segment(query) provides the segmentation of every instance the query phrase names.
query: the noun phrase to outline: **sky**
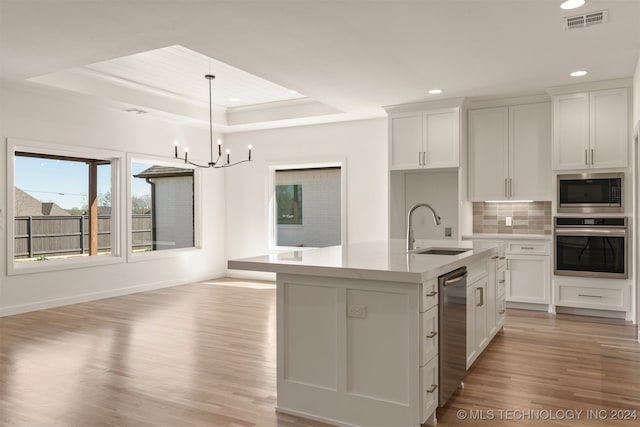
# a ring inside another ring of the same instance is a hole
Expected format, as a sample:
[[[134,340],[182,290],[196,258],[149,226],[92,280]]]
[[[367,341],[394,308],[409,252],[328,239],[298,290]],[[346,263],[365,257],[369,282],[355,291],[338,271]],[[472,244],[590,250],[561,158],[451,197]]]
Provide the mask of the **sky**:
[[[14,181],[16,187],[26,192],[42,202],[54,202],[64,209],[81,208],[87,204],[88,196],[88,165],[80,162],[44,159],[15,156]],[[111,190],[111,165],[103,165],[98,167],[98,192],[100,197]],[[134,178],[131,183],[133,195],[140,196],[151,193],[149,186],[144,179]],[[136,174],[150,166],[150,164],[138,163],[132,163],[132,174]]]

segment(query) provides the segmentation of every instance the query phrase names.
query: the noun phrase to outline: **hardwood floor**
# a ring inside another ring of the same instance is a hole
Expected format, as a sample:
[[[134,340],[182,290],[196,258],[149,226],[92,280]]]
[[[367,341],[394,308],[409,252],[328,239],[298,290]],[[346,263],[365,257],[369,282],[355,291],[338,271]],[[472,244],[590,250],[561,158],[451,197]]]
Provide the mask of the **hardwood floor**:
[[[320,426],[324,424],[275,413],[276,386],[275,289],[270,283],[233,281],[228,279],[165,289],[14,316],[0,318],[0,426],[276,426],[287,427]],[[637,426],[640,418],[640,345],[634,340],[636,328],[620,321],[510,310],[506,326],[467,374],[465,389],[457,392],[447,406],[438,410],[438,426],[515,425],[568,425]],[[636,410],[636,420],[612,420],[612,410]],[[566,408],[585,412],[555,412]],[[592,412],[589,420],[587,410],[607,412]],[[562,416],[575,419],[557,420]]]

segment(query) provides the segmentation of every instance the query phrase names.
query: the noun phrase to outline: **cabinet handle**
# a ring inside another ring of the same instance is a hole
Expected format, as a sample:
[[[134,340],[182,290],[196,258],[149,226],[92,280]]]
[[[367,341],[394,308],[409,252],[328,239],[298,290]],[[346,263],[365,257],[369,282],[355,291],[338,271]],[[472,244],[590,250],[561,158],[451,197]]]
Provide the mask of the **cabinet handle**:
[[[500,258],[497,256],[493,256],[490,258],[494,260]]]
[[[524,250],[533,250],[536,248],[532,247],[527,247],[521,246],[521,249]]]
[[[427,393],[432,393],[436,390],[438,386],[436,384],[432,384],[430,388],[431,389],[426,390]]]
[[[418,159],[420,167],[422,164],[422,152],[419,152],[418,155]]]
[[[582,294],[578,294],[578,296],[583,297],[600,298],[604,297],[601,295],[596,295]]]
[[[427,166],[426,165],[427,161],[426,152],[425,150],[423,153],[423,165]]]
[[[594,163],[594,149],[591,149],[591,165],[595,164]]]
[[[432,297],[438,294],[437,293],[436,291],[432,291],[424,295],[427,297]]]
[[[484,304],[484,288],[477,288],[476,290],[478,291],[479,289],[480,293],[480,303],[476,304],[478,306],[483,306]]]
[[[507,311],[504,310],[501,310],[500,309],[499,314],[503,314]]]
[[[509,198],[511,198],[513,196],[512,191],[512,180],[513,179],[509,178]]]
[[[498,258],[501,259],[501,260],[507,258],[505,256],[502,256]]]
[[[507,187],[508,185],[507,180],[505,177],[504,184],[504,195],[506,199],[508,196]]]
[[[497,282],[501,284],[506,282],[505,281],[504,279],[503,279],[501,280],[500,280]]]
[[[426,335],[426,338],[434,338],[437,334],[437,332],[436,331],[432,331],[430,334]]]
[[[588,165],[589,165],[588,156],[588,151],[589,150],[585,149],[585,164]]]

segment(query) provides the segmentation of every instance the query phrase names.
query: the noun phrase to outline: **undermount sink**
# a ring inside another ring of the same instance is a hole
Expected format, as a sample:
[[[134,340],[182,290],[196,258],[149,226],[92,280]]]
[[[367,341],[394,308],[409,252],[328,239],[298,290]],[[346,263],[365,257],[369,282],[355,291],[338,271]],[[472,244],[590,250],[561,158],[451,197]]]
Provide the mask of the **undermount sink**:
[[[468,251],[472,249],[442,249],[430,248],[428,249],[420,250],[412,253],[417,254],[422,254],[443,255],[457,255]]]

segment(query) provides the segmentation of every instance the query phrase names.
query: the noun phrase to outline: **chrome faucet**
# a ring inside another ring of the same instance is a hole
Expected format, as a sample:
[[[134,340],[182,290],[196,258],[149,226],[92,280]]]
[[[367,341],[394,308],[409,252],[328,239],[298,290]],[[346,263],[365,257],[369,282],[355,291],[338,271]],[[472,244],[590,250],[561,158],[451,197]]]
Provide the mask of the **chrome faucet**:
[[[415,243],[412,219],[413,212],[420,207],[424,207],[428,208],[431,212],[436,225],[441,225],[441,218],[437,214],[433,208],[429,205],[425,203],[418,203],[411,208],[408,213],[407,222],[407,250],[409,251],[414,249],[414,243]]]

